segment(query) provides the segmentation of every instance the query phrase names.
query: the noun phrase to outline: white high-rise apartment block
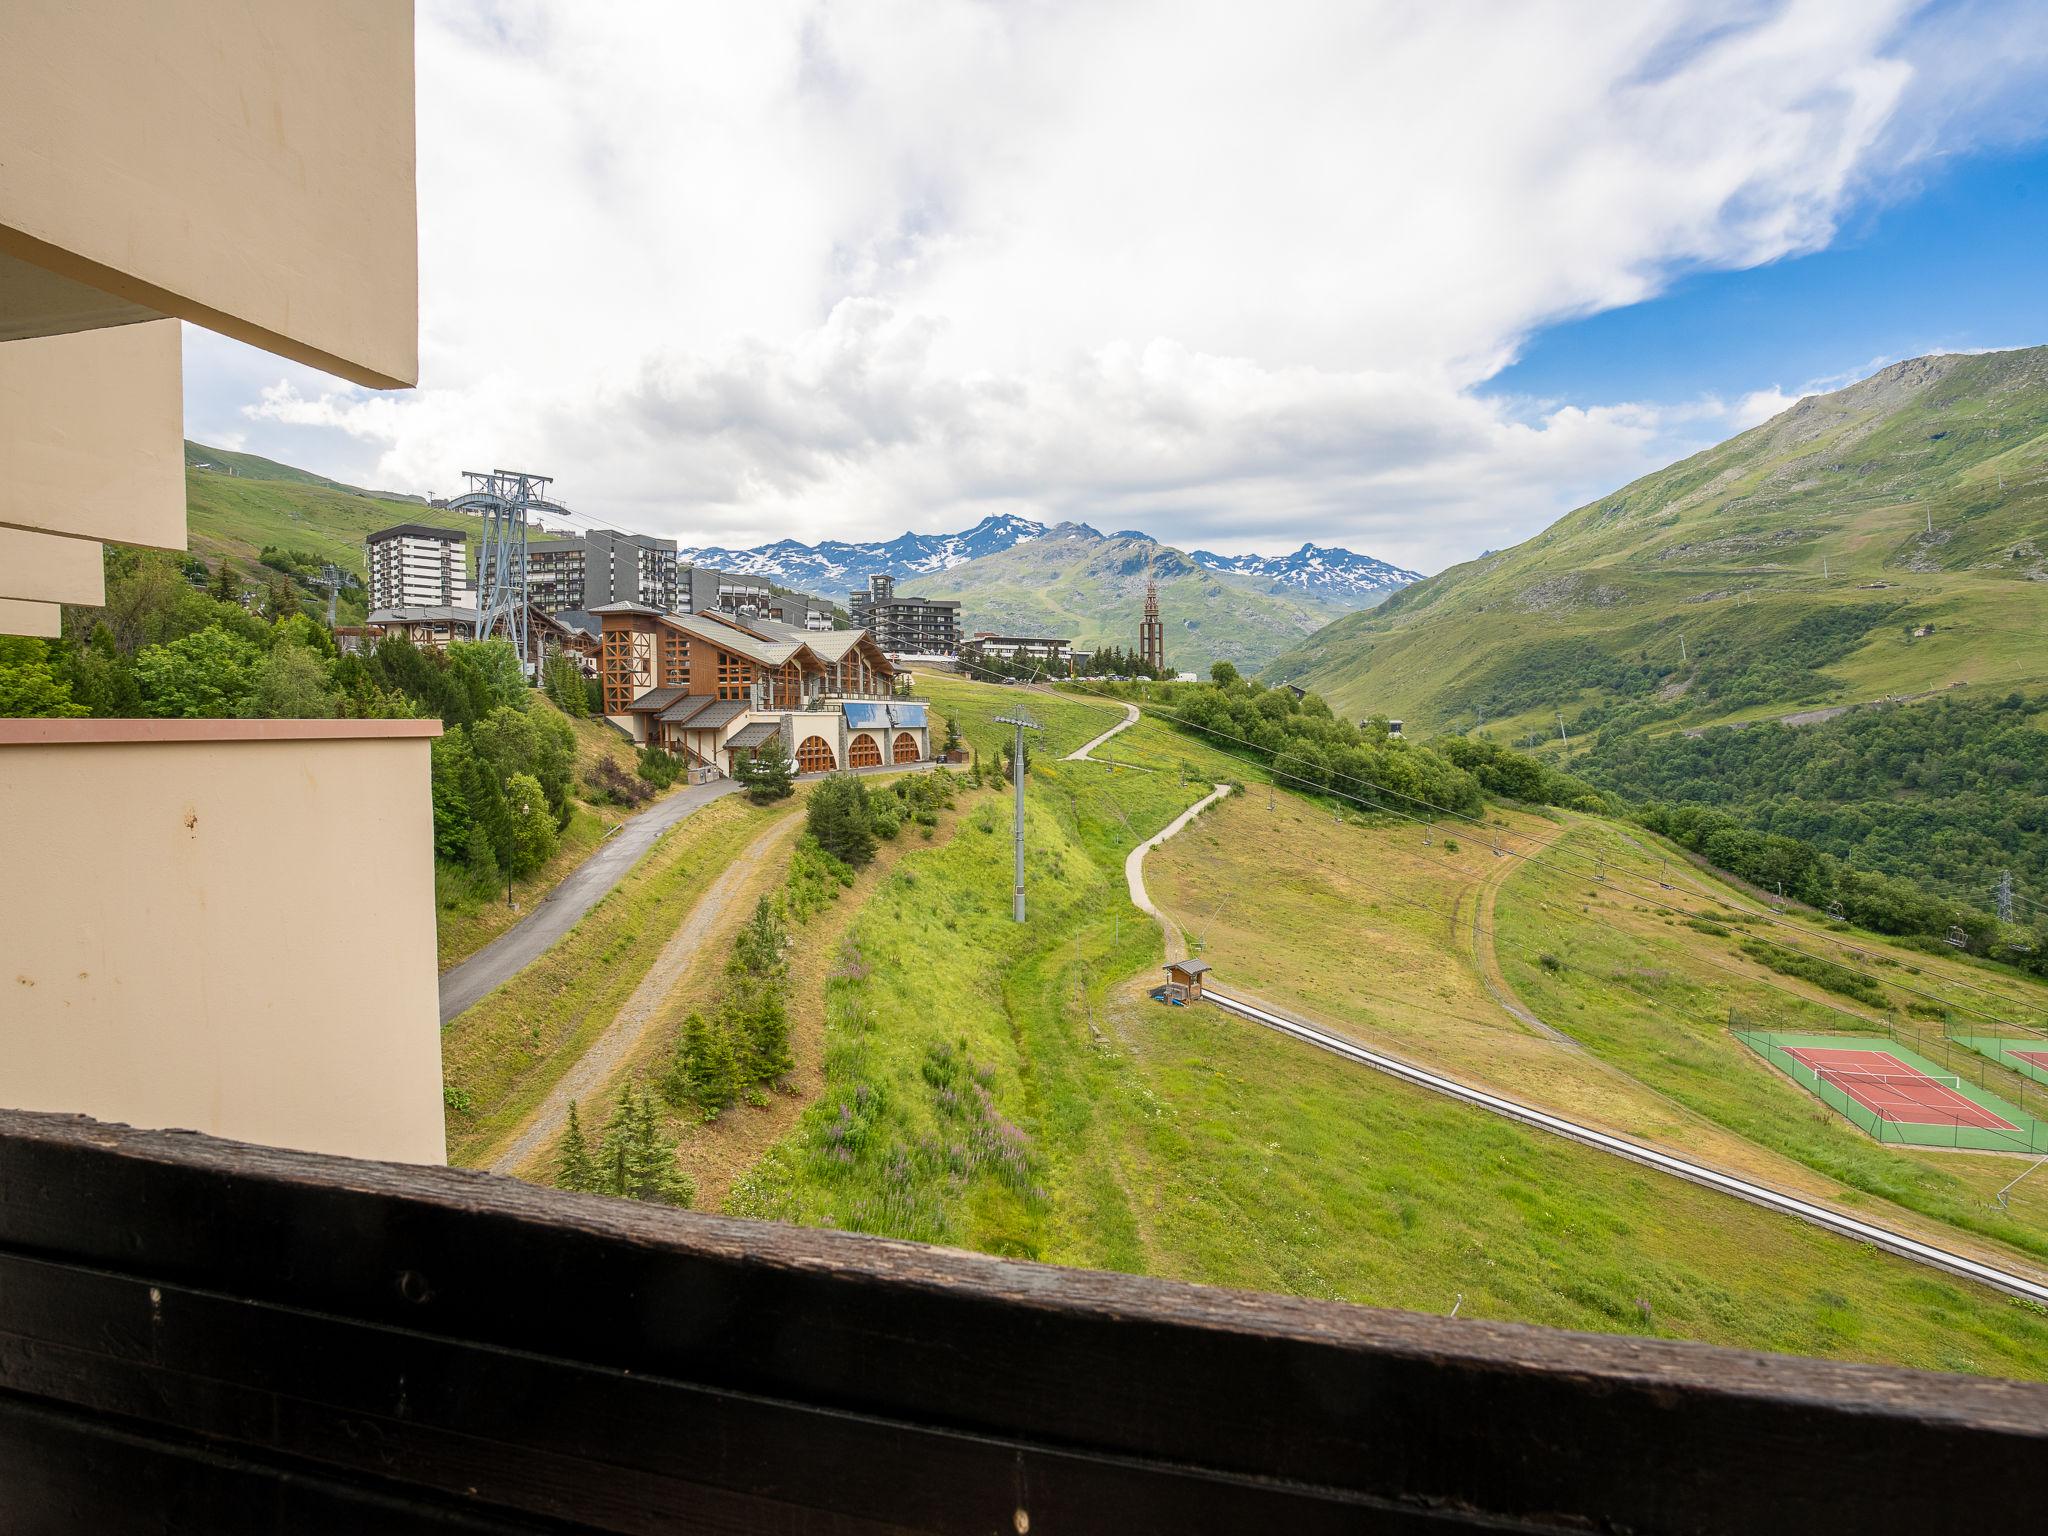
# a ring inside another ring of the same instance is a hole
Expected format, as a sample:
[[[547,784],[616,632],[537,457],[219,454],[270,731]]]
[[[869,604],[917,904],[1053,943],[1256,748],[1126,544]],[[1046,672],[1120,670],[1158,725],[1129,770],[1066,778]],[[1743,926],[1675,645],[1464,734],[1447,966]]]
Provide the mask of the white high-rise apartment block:
[[[368,606],[371,611],[408,607],[452,606],[468,583],[464,534],[457,530],[408,523],[372,533],[365,541],[368,570]]]

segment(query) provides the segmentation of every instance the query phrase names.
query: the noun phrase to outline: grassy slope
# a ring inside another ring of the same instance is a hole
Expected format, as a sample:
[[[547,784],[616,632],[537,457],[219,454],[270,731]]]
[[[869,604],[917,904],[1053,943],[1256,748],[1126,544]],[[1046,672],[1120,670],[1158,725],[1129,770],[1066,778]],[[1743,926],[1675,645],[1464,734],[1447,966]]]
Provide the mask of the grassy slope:
[[[731,1209],[1084,1264],[1443,1312],[1462,1294],[1464,1314],[2020,1375],[2048,1374],[2048,1322],[2001,1299],[1809,1229],[1425,1095],[1203,1010],[1165,1010],[1142,1000],[1160,942],[1123,896],[1122,855],[1208,785],[1045,758],[1035,768],[1030,797],[1030,923],[1007,919],[1008,824],[998,803],[975,808],[948,841],[910,851],[849,929],[850,958],[828,985],[825,1097],[732,1195]],[[1237,839],[1246,875],[1210,903],[1214,943],[1256,898],[1285,889],[1270,840]],[[1297,922],[1369,974],[1406,965],[1376,934],[1317,910]],[[1149,721],[1119,740],[1125,757],[1167,769],[1185,757],[1212,776],[1235,768]],[[1008,1126],[1024,1137],[1022,1167],[977,1149],[1010,1144]],[[953,683],[997,709],[1016,693]],[[990,1116],[974,1111],[973,1067],[988,1085]]]
[[[1344,608],[1316,601],[1298,593],[1273,591],[1253,579],[1204,571],[1178,550],[1134,538],[1065,537],[1056,529],[1046,537],[900,585],[905,594],[961,598],[963,629],[1070,637],[1085,648],[1107,644],[1136,649],[1148,568],[1158,579],[1167,661],[1179,669],[1205,671],[1214,659],[1228,659],[1241,667],[1256,668],[1327,623]]]
[[[1953,1172],[1956,1158],[1924,1160],[1879,1146],[1759,1065],[1726,1031],[1730,1008],[1782,1029],[1874,1029],[1868,1010],[1760,967],[1735,947],[1748,928],[1835,955],[1842,936],[1730,922],[1726,938],[1695,931],[1656,904],[1739,915],[1750,905],[1733,890],[1635,845],[1609,824],[1576,819],[1560,840],[1560,827],[1533,816],[1511,815],[1484,836],[1451,828],[1455,852],[1409,825],[1336,824],[1282,795],[1271,812],[1259,795],[1232,805],[1155,856],[1154,888],[1169,910],[1182,912],[1228,983],[1308,1013],[1364,1040],[1611,1130],[1655,1142],[1812,1197],[1881,1210],[1885,1220],[1997,1255],[2048,1258],[2048,1219],[2004,1217]],[[1876,968],[1902,1004],[1916,987],[1965,1006],[1994,1005],[2003,1017],[2048,1023],[2048,988],[1854,936],[1855,945],[1893,962]],[[1577,1051],[1529,1030],[1494,1003],[1475,957],[1498,954],[1500,977],[1537,1017],[1585,1047]],[[1488,846],[1496,830],[1511,857],[1496,860]]]
[[[2048,617],[2048,348],[2021,352],[1927,359],[1899,365],[1837,394],[1809,399],[1763,425],[1576,511],[1522,546],[1455,567],[1368,612],[1339,620],[1275,662],[1270,673],[1315,688],[1343,713],[1387,712],[1429,730],[1472,726],[1479,696],[1496,695],[1491,726],[1511,738],[1619,693],[1554,681],[1530,663],[1541,647],[1579,647],[1660,670],[1657,686],[1694,690],[1674,723],[1692,725],[1967,683],[2003,687],[2048,679],[2048,649],[2037,643]],[[1810,615],[1854,608],[1878,610],[1819,675],[1738,705],[1706,698],[1700,669]],[[1900,636],[1905,622],[1935,624],[1936,636],[1908,645]]]
[[[443,1075],[455,1105],[448,1117],[449,1161],[459,1166],[475,1166],[487,1160],[611,1021],[701,893],[769,821],[788,813],[788,805],[761,809],[734,795],[714,802],[677,825],[546,954],[482,1001],[449,1023],[443,1032]]]
[[[264,545],[304,550],[361,577],[367,575],[362,542],[367,534],[403,521],[469,530],[473,542],[478,532],[475,519],[405,501],[392,501],[319,482],[235,475],[189,467],[186,472],[188,504],[188,541],[191,552],[211,560],[226,556],[252,566]]]

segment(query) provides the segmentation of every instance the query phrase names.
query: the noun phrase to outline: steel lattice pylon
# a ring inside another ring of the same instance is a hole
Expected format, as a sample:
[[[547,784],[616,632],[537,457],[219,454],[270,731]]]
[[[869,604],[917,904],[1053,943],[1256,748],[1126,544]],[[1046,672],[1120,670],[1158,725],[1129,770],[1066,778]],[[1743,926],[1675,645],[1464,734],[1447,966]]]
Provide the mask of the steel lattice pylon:
[[[527,542],[529,513],[538,510],[569,516],[569,510],[546,496],[551,477],[500,469],[487,472],[463,472],[471,489],[448,504],[451,510],[477,512],[485,521],[477,568],[479,620],[478,639],[501,634],[513,643],[523,665],[531,665],[527,617]]]

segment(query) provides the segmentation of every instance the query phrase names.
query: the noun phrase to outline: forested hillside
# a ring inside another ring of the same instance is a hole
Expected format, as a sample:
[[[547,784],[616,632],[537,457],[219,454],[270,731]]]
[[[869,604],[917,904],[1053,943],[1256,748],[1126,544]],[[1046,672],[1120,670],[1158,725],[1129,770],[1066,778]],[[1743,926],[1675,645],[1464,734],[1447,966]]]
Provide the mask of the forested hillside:
[[[1951,695],[1907,706],[1872,706],[1798,728],[1767,722],[1736,729],[1606,740],[1573,765],[1584,778],[1634,799],[1694,804],[1723,810],[1758,831],[1792,837],[1864,868],[1923,882],[1933,891],[1994,910],[2001,875],[2011,872],[2022,916],[2033,901],[2048,896],[2048,695],[2013,693],[1994,696]]]

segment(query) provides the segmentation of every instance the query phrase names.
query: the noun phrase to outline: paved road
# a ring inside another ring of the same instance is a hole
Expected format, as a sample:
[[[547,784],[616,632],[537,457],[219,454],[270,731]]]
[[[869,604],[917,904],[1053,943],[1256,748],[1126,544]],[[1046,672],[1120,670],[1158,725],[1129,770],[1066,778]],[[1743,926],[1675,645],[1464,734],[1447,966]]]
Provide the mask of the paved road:
[[[1449,1097],[1805,1221],[1906,1258],[2038,1303],[2048,1303],[2048,1285],[2030,1276],[2007,1270],[1721,1171],[1564,1118],[1387,1055],[1243,997],[1227,996],[1205,985],[1204,1000],[1234,1014],[1344,1058]]]
[[[591,1112],[592,1127],[603,1120],[593,1101],[639,1045],[657,1019],[661,1007],[702,949],[705,940],[749,875],[789,838],[801,817],[794,814],[775,822],[750,843],[701,895],[610,1024],[557,1083],[540,1107],[489,1165],[491,1172],[512,1174],[546,1147],[565,1125],[570,1101],[581,1101]]]
[[[1081,761],[1090,760],[1093,752],[1118,734],[1136,723],[1140,718],[1140,711],[1136,705],[1125,702],[1126,718],[1068,755],[1068,760]]]
[[[1133,849],[1126,859],[1125,869],[1128,893],[1134,905],[1158,921],[1164,936],[1166,961],[1170,963],[1187,958],[1186,944],[1178,925],[1169,920],[1150,900],[1143,878],[1143,861],[1147,853],[1180,832],[1204,810],[1229,794],[1232,787],[1225,783],[1184,812],[1158,833]]]
[[[475,954],[442,974],[439,988],[441,1024],[445,1024],[489,994],[550,948],[593,906],[612,889],[665,832],[703,806],[740,788],[736,780],[722,779],[709,784],[686,786],[625,822],[520,921]]]

